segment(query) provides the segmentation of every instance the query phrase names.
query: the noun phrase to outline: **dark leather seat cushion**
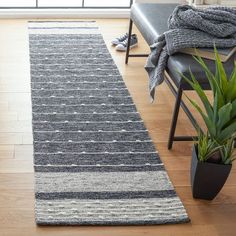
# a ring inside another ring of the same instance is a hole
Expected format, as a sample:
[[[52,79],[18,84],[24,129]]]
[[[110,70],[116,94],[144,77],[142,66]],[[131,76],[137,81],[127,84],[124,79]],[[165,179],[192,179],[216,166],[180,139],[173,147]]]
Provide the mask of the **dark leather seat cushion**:
[[[177,4],[169,4],[147,3],[137,3],[132,5],[131,12],[131,18],[134,23],[137,27],[143,36],[146,41],[149,45],[153,44],[158,37],[166,31],[168,30],[167,21]],[[200,83],[205,89],[209,89],[209,85],[206,78],[205,74],[200,66],[192,57],[192,56],[180,53],[176,53],[175,55],[170,56],[168,62],[166,70],[171,77],[173,81],[177,87],[181,84],[184,89],[191,89],[187,83],[181,77],[177,71],[182,73],[187,76],[189,76],[189,67]],[[236,53],[224,64],[227,74],[231,74],[234,64],[236,57]],[[210,60],[205,60],[209,68],[213,71],[215,70],[215,66],[214,61]]]
[[[180,53],[175,54],[170,57],[169,58],[167,67],[166,71],[170,76],[177,87],[181,84],[183,89],[187,90],[191,90],[192,89],[186,82],[179,74],[178,71],[180,72],[189,78],[190,78],[189,68],[191,68],[191,70],[198,81],[205,90],[210,89],[205,73],[203,71],[202,67],[190,56]],[[233,70],[234,62],[236,58],[236,54],[233,55],[227,62],[223,63],[227,75],[230,76]],[[204,59],[205,62],[212,72],[215,73],[215,61],[211,60]]]
[[[131,18],[139,30],[146,41],[149,45],[153,44],[156,39],[162,34],[166,31],[168,30],[167,23],[167,21],[177,4],[163,4],[141,3],[137,3],[132,5],[131,12]]]

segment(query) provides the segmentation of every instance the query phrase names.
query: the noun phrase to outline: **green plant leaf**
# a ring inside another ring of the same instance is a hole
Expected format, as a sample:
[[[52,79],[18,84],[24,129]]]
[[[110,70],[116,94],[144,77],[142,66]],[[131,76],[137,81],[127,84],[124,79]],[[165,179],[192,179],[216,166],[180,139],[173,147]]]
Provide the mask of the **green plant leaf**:
[[[215,78],[217,79],[220,86],[220,88],[224,95],[226,96],[227,92],[228,84],[227,76],[224,68],[220,58],[217,50],[215,46],[214,49],[216,61],[216,73]]]
[[[221,152],[222,160],[224,164],[231,164],[234,159],[234,147],[236,135],[234,135],[227,140],[226,141],[222,146]]]
[[[218,94],[216,91],[216,93],[213,100],[213,108],[214,118],[213,119],[214,123],[216,123],[218,119]]]
[[[208,116],[209,116],[211,120],[214,118],[214,115],[212,106],[210,102],[209,101],[209,100],[204,91],[201,87],[199,83],[196,79],[191,70],[190,69],[190,73],[193,83],[193,88],[197,93],[203,104]]]
[[[217,133],[220,133],[222,128],[229,122],[231,118],[232,105],[233,104],[229,103],[223,106],[219,109],[218,114],[219,118],[217,124]]]
[[[231,118],[236,118],[236,98],[232,103],[232,107]]]
[[[198,111],[202,117],[206,125],[210,135],[212,138],[216,136],[216,130],[215,125],[207,116],[198,105],[197,103],[188,97],[186,96],[190,102]]]
[[[221,89],[217,80],[213,74],[208,68],[202,58],[198,56],[199,57],[194,57],[194,58],[201,66],[205,72],[207,78],[209,82],[212,92],[213,90],[213,95],[215,98],[215,94],[218,93],[218,108],[219,108],[225,104],[224,94],[223,94]]]
[[[214,77],[213,73],[209,70],[203,59],[199,56],[193,56],[193,57],[198,63],[199,64],[200,64],[203,69],[205,73],[207,78],[208,78],[210,85],[212,92],[213,90],[213,96],[215,93],[215,83],[213,83]]]
[[[236,63],[235,63],[233,72],[232,73],[229,80],[227,88],[226,96],[227,102],[231,102],[236,99]]]
[[[201,87],[200,85],[191,71],[191,69],[189,69],[192,80],[192,81],[184,75],[183,74],[179,72],[180,76],[182,76],[187,83],[195,90],[202,102],[206,111],[208,116],[212,119],[213,119],[214,115],[211,103],[209,101],[204,91]]]
[[[220,142],[224,142],[227,139],[233,136],[236,131],[236,120],[233,120],[231,124],[224,129],[222,131],[219,135]]]

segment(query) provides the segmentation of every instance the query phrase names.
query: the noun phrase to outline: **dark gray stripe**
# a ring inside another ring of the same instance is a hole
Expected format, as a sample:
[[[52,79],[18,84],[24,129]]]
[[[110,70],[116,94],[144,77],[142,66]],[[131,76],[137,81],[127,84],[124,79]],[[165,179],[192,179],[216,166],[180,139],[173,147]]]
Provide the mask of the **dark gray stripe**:
[[[40,120],[43,122],[46,120],[54,122],[57,121],[62,121],[65,123],[70,120],[70,118],[74,119],[74,121],[83,122],[87,122],[91,121],[98,122],[117,121],[141,121],[139,114],[135,113],[124,113],[104,114],[106,113],[98,114],[88,114],[84,113],[84,114],[69,115],[65,114],[59,115],[60,114],[44,115],[36,115],[38,116],[38,120]],[[59,112],[60,110],[60,106],[55,106],[51,107],[43,106],[44,112],[52,113],[55,112]],[[38,123],[37,119],[33,122],[36,124]],[[76,111],[75,108],[74,111]]]
[[[96,65],[105,64],[114,64],[113,60],[110,58],[105,58],[105,59],[96,55],[92,55],[89,59],[87,58],[77,59],[62,57],[64,58],[54,58],[52,57],[32,59],[30,60],[32,65],[40,64],[44,64],[46,61],[48,66],[50,65],[61,64],[98,64]],[[80,82],[80,79],[79,80]]]
[[[77,41],[84,40],[103,40],[103,38],[101,35],[97,34],[83,34],[79,35],[71,34],[63,34],[65,35],[57,34],[49,34],[45,35],[41,34],[31,34],[29,37],[30,46],[34,46],[34,43],[37,43],[36,44],[45,42],[47,44],[51,42],[53,43],[60,42],[74,42],[76,39]]]
[[[48,124],[38,123],[34,123],[33,126],[34,131],[55,131],[53,132],[62,131],[111,131],[123,131],[121,130],[127,131],[142,130],[146,130],[143,123],[135,123],[129,122],[131,123],[123,123],[125,124],[119,123],[111,123],[108,125],[104,126],[104,124],[94,124],[96,125],[89,123],[85,124],[79,123],[75,124],[65,123],[54,123]]]
[[[33,62],[37,61],[48,60],[54,60],[52,59],[59,60],[69,59],[72,60],[80,60],[80,61],[84,58],[79,58],[83,56],[83,55],[86,56],[86,59],[92,59],[96,58],[104,60],[109,59],[110,61],[111,57],[107,52],[98,52],[100,53],[92,52],[88,54],[86,53],[88,52],[84,52],[78,51],[80,52],[72,52],[67,54],[61,53],[50,54],[50,53],[35,54],[31,54],[30,60]],[[49,76],[53,76],[53,74],[49,75]],[[83,75],[80,76],[83,77]],[[105,55],[105,59],[104,57]]]
[[[98,39],[90,38],[91,39],[87,39],[74,40],[76,39],[66,41],[64,40],[54,40],[43,42],[39,41],[38,40],[36,44],[36,42],[32,45],[30,45],[30,48],[34,48],[36,49],[37,47],[41,48],[45,47],[56,46],[60,47],[61,46],[65,47],[65,46],[69,47],[74,46],[72,47],[84,45],[89,46],[91,43],[95,45],[95,44],[98,45],[102,43],[102,38]]]
[[[90,46],[92,47],[86,50],[83,48],[87,47],[84,45],[80,45],[82,46],[76,46],[68,48],[68,46],[61,47],[55,46],[50,47],[46,48],[43,48],[38,50],[35,48],[36,49],[31,49],[31,53],[37,53],[43,54],[45,53],[46,58],[47,56],[47,54],[53,54],[56,50],[56,54],[61,53],[62,53],[66,56],[72,53],[83,54],[83,56],[86,52],[89,54],[95,55],[99,53],[105,53],[106,51],[105,47],[98,48],[98,45]]]
[[[155,149],[152,143],[135,142],[131,143],[126,142],[118,143],[90,143],[92,142],[86,143],[75,143],[66,142],[62,143],[34,143],[34,152],[50,153],[63,152],[118,152],[116,151],[123,152],[143,152],[145,149],[145,152],[155,152]]]
[[[90,67],[96,65],[97,69],[92,71],[101,70],[105,70],[109,69],[114,70],[114,62],[113,62],[110,60],[106,60],[105,62],[101,62],[97,60],[93,59],[91,59],[93,60],[89,63],[85,61],[81,61],[81,63],[77,62],[77,68],[85,70],[89,70],[89,66]],[[76,68],[72,65],[76,62],[70,63],[72,64],[66,63],[57,63],[53,62],[55,63],[48,63],[45,65],[41,63],[32,63],[31,66],[31,70],[36,70],[34,69],[42,70],[40,69],[50,70],[54,70],[54,71],[62,69],[63,70],[68,69],[74,69]],[[47,60],[49,59],[44,59]]]
[[[190,222],[190,219],[183,216],[182,218],[178,217],[178,221],[175,217],[175,219],[161,220],[136,220],[131,222],[126,219],[118,221],[112,220],[114,221],[88,221],[84,220],[81,222],[79,222],[79,225],[85,225],[83,226],[94,225],[101,225],[112,226],[117,225],[121,226],[121,225],[125,226],[138,225],[152,225],[169,224],[173,224],[186,223]],[[37,224],[40,225],[78,225],[78,223],[75,219],[75,221],[57,221],[59,222],[54,221],[50,222],[42,220],[37,220]]]
[[[176,194],[174,190],[161,190],[157,191],[137,191],[133,192],[129,191],[130,192],[67,192],[59,193],[61,192],[51,193],[42,193],[36,192],[36,199],[46,200],[61,199],[127,199],[148,198],[169,198],[176,197]]]
[[[147,171],[163,171],[165,167],[161,166],[157,166],[145,165],[143,166],[65,166],[61,167],[45,166],[35,166],[35,171],[40,172],[125,172],[142,171],[140,172]]]
[[[103,104],[105,107],[109,104],[112,104],[109,106],[115,106],[118,104],[124,104],[122,105],[129,104],[133,104],[132,98],[130,97],[96,97],[90,96],[92,97],[79,97],[59,98],[54,97],[50,98],[44,98],[46,97],[38,98],[32,98],[34,105],[39,105],[46,104],[51,106],[56,105],[64,104],[69,105],[73,105],[86,104],[86,106],[89,105]],[[76,106],[75,109],[76,111]]]
[[[124,84],[122,83],[117,82],[117,83],[96,83],[73,83],[69,82],[69,83],[65,81],[64,83],[33,83],[31,87],[33,88],[31,89],[42,89],[40,88],[49,89],[66,89],[64,90],[76,88],[81,89],[110,89],[108,88],[113,89],[115,85],[117,89],[118,88],[126,88]]]
[[[79,133],[81,134],[69,132],[65,132],[61,133],[60,132],[56,133],[34,133],[34,139],[38,141],[48,141],[46,140],[55,141],[70,141],[68,140],[77,141],[88,141],[92,140],[97,141],[110,141],[114,140],[121,141],[134,141],[139,140],[143,141],[146,140],[150,140],[149,136],[147,132],[137,132],[139,133],[131,132],[126,133],[128,132],[113,133],[109,132],[97,133],[98,132],[90,133]]]
[[[129,94],[127,90],[32,90],[32,96],[39,97],[45,97],[56,96],[60,97],[79,96],[81,97],[86,96],[99,96],[103,97],[112,96],[129,96]]]
[[[119,75],[119,71],[114,69],[114,70],[111,71],[110,69],[102,70],[89,70],[92,68],[86,68],[82,69],[74,68],[75,69],[61,70],[61,69],[56,71],[50,70],[46,70],[40,69],[42,70],[31,70],[32,76],[38,75],[47,76],[52,74],[50,73],[54,73],[54,75],[63,76],[70,75],[72,72],[75,76],[76,73],[78,75],[82,73],[84,77],[85,76],[100,75],[106,76],[111,74],[114,75]]]
[[[62,64],[60,65],[50,65],[36,64],[32,64],[31,66],[31,70],[32,72],[37,71],[35,72],[46,71],[52,71],[56,72],[69,71],[67,72],[74,71],[85,71],[85,74],[94,73],[92,74],[102,73],[100,72],[104,73],[111,70],[118,71],[115,69],[113,64],[103,64],[95,66],[98,68],[91,70],[91,64],[86,64],[78,65],[78,67],[76,69],[75,66],[69,64],[67,65]]]
[[[116,165],[122,165],[120,164],[129,165],[134,163],[137,165],[145,165],[146,163],[153,164],[160,164],[161,162],[156,153],[118,153],[86,154],[72,154],[68,153],[64,154],[63,153],[53,154],[40,154],[34,153],[35,159],[35,164],[38,165],[46,165],[50,164],[67,165],[73,165],[71,164],[80,165],[95,165],[93,164],[107,165],[111,164]]]
[[[62,121],[62,117],[64,117],[66,121],[73,121],[77,120],[76,115],[70,114],[67,113],[74,113],[75,111],[78,113],[111,113],[115,112],[119,113],[124,112],[135,112],[136,110],[135,106],[133,105],[126,105],[122,106],[112,105],[101,106],[103,105],[97,106],[92,106],[94,105],[88,106],[80,106],[82,105],[74,106],[67,106],[69,105],[65,106],[57,107],[56,110],[59,113],[66,113],[64,114],[51,115],[49,114],[43,114],[44,112],[49,113],[47,112],[51,107],[50,111],[55,110],[53,106],[34,106],[33,109],[35,121],[40,121],[39,117],[41,117],[41,121],[45,121],[45,120],[49,121],[51,120],[52,121],[51,117],[53,117],[54,121]]]
[[[101,49],[105,50],[106,48],[104,45],[100,47],[99,42],[93,41],[87,42],[89,41],[80,41],[75,43],[73,40],[72,43],[68,43],[67,41],[63,43],[65,44],[60,43],[56,43],[56,42],[46,45],[41,44],[37,45],[30,46],[30,49],[31,51],[38,50],[39,53],[43,51],[47,51],[49,50],[53,51],[53,49],[58,49],[56,50],[65,49],[83,49],[86,47],[90,50],[92,49],[97,50],[101,50]]]
[[[64,83],[68,81],[73,82],[71,83],[75,82],[75,83],[79,81],[79,82],[83,83],[84,82],[92,82],[96,81],[97,83],[101,83],[105,81],[108,82],[120,82],[122,81],[122,77],[118,75],[114,76],[106,76],[106,78],[103,77],[105,76],[95,76],[97,75],[91,76],[87,76],[85,77],[81,76],[78,81],[78,75],[67,75],[61,76],[51,75],[46,77],[37,75],[39,76],[33,76],[31,81],[33,82],[31,83],[39,83],[44,82],[51,83],[49,82],[56,83]]]

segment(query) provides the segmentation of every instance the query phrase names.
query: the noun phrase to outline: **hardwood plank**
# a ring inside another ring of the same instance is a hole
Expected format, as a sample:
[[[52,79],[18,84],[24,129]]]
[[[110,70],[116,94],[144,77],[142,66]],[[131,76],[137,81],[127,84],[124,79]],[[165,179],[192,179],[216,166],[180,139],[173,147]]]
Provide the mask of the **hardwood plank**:
[[[32,128],[31,127],[31,123],[28,121],[23,121],[25,120],[20,121],[16,120],[18,121],[7,121],[1,122],[0,131],[1,132],[3,133],[8,132],[16,132],[20,133],[25,132],[31,132]]]
[[[0,145],[0,159],[10,159],[14,158],[14,145]]]
[[[16,189],[21,190],[27,189],[29,190],[33,190],[34,188],[34,174],[32,173],[19,173],[21,174],[13,173],[2,173],[4,174],[0,174],[0,192],[5,191]],[[31,210],[33,210],[32,208]]]
[[[33,173],[33,159],[31,158],[27,160],[23,160],[7,159],[0,159],[0,174],[5,173]],[[19,167],[20,165],[20,169]]]
[[[22,144],[27,145],[32,145],[33,143],[33,134],[31,133],[24,133],[22,137]]]
[[[167,171],[170,178],[174,184],[174,186],[190,186],[190,174],[189,170],[169,170],[167,167]],[[232,186],[236,187],[236,183],[235,180],[236,176],[236,172],[235,170],[231,170],[230,174],[225,184],[227,186]]]
[[[27,207],[31,209],[34,208],[34,202],[35,204],[34,197],[34,190],[32,189],[10,189],[7,191],[1,191],[0,198],[0,209],[2,208],[6,208],[6,205],[8,209],[14,209],[18,208]]]
[[[0,145],[5,144],[5,145],[10,144],[22,144],[23,142],[23,133],[16,133],[12,132],[14,133],[8,132],[1,132],[0,135]]]
[[[18,236],[33,235],[37,235],[49,236],[53,235],[64,236],[88,236],[108,236],[112,235],[123,236],[128,236],[132,235],[141,236],[145,235],[150,236],[156,235],[167,236],[174,236],[172,235],[181,236],[187,236],[191,235],[198,236],[215,236],[222,235],[233,236],[233,234],[225,234],[225,231],[232,232],[232,227],[225,228],[227,227],[220,225],[216,227],[213,225],[203,225],[193,226],[189,224],[188,226],[177,225],[159,226],[141,226],[133,227],[135,226],[115,227],[96,227],[96,226],[64,227],[56,226],[58,227],[51,227],[41,226],[33,228],[34,227],[21,227],[19,231],[14,230],[16,229],[10,227],[2,229],[0,229],[0,233],[4,235],[11,236],[15,236],[17,231]],[[220,229],[223,234],[217,233]]]
[[[25,160],[32,159],[33,155],[33,146],[32,144],[30,145],[15,145],[14,148],[14,158],[17,159]]]
[[[194,199],[192,196],[191,188],[190,187],[182,186],[175,186],[176,192],[183,202],[185,206],[190,206],[195,205],[193,206],[202,205],[206,205],[210,206],[215,205],[232,205],[236,204],[236,200],[235,197],[236,191],[235,186],[231,186],[225,185],[218,196],[212,201],[201,200],[199,199]]]

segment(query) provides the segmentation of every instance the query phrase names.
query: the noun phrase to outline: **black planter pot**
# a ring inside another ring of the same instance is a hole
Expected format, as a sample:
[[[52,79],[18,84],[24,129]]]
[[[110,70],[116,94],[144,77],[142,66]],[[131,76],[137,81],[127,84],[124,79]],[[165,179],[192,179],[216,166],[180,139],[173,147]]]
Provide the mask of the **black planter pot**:
[[[191,178],[192,194],[194,198],[196,198],[208,200],[213,200],[220,191],[225,183],[227,179],[231,169],[232,165],[214,164],[216,163],[201,162],[198,160],[198,156],[197,145],[194,145],[193,148],[192,156],[191,169]]]

